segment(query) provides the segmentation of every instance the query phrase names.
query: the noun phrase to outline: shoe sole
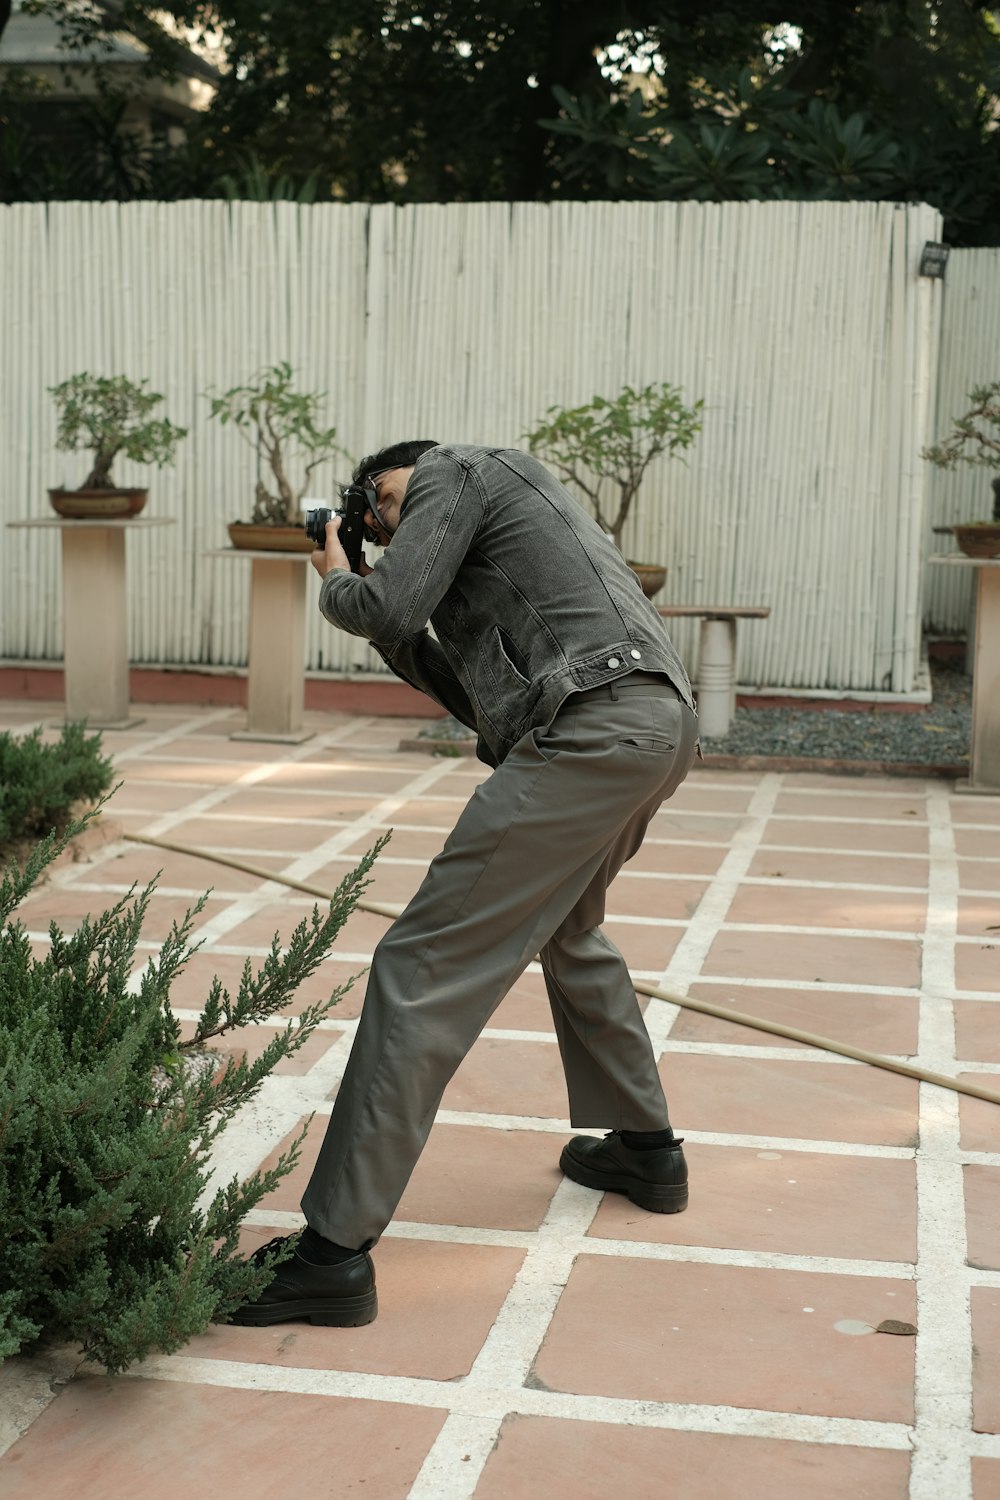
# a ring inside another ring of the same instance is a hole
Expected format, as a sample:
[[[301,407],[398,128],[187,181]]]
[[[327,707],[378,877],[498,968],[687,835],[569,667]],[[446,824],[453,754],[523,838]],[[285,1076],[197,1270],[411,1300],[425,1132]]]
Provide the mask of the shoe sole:
[[[579,1162],[564,1149],[559,1164],[563,1174],[578,1184],[593,1189],[624,1194],[635,1204],[647,1211],[659,1213],[679,1213],[687,1208],[689,1199],[688,1184],[665,1184],[645,1183],[631,1176],[620,1176],[597,1171]]]
[[[373,1291],[358,1297],[331,1299],[298,1300],[274,1303],[264,1307],[247,1306],[238,1309],[230,1315],[229,1322],[239,1326],[265,1327],[292,1321],[305,1321],[315,1326],[336,1327],[359,1327],[375,1321],[378,1309],[377,1294]]]

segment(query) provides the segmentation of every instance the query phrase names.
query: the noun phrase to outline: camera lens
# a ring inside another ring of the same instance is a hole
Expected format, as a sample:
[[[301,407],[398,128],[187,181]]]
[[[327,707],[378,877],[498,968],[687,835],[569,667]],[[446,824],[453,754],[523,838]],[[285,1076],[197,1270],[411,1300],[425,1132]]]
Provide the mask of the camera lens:
[[[326,545],[326,526],[336,513],[327,507],[318,506],[310,509],[306,512],[305,531],[306,535],[318,548],[323,549]]]

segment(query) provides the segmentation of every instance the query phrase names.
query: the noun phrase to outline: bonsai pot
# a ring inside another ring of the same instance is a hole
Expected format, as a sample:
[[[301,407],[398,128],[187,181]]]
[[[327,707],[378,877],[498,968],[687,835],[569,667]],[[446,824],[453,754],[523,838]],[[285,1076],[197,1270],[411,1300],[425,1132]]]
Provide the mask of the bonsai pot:
[[[629,561],[628,565],[638,579],[644,595],[647,599],[652,599],[664,585],[667,574],[666,566],[641,564]]]
[[[53,509],[63,518],[84,519],[119,519],[133,517],[144,508],[148,494],[148,489],[109,488],[86,490],[49,489],[48,494]]]
[[[982,522],[957,525],[952,528],[958,546],[965,555],[976,558],[987,558],[1000,557],[1000,522]]]
[[[228,531],[233,546],[238,549],[286,552],[312,552],[315,548],[314,543],[307,537],[303,525],[281,525],[258,523],[233,522],[228,524]]]

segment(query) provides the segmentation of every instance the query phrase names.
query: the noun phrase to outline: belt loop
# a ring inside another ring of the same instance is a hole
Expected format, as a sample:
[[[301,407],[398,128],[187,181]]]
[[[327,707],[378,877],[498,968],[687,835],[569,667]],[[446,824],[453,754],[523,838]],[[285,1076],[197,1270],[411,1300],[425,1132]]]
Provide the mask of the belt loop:
[[[612,680],[607,684],[610,695],[612,701],[619,701],[619,695],[617,689],[617,685],[615,680]]]

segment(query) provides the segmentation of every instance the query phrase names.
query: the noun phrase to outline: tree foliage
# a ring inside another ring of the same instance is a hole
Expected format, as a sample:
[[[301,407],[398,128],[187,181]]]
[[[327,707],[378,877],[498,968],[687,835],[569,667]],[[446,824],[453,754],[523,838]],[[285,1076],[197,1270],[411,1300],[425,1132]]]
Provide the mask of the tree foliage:
[[[258,372],[250,381],[215,397],[210,394],[210,414],[223,425],[232,424],[256,452],[259,468],[267,467],[278,490],[277,496],[269,492],[262,479],[258,478],[252,521],[260,524],[295,525],[300,523],[300,502],[307,492],[313,470],[336,455],[349,457],[336,440],[336,427],[322,428],[318,421],[322,395],[294,390],[294,372],[289,362],[284,361]],[[301,483],[296,484],[289,475],[289,460],[292,453],[305,457]]]
[[[85,372],[73,376],[48,390],[58,408],[57,447],[61,451],[90,450],[93,459],[92,467],[81,489],[113,489],[111,466],[119,455],[136,462],[162,467],[173,462],[177,445],[188,432],[163,418],[152,418],[151,412],[163,399],[162,394],[147,390],[148,381],[132,382],[126,376],[100,377]]]
[[[1000,26],[989,0],[695,0],[431,0],[427,6],[393,0],[314,0],[305,26],[299,0],[170,0],[164,5],[132,0],[83,9],[65,0],[29,0],[59,21],[79,57],[113,29],[130,30],[149,50],[149,71],[168,76],[181,66],[177,35],[197,39],[220,64],[219,91],[180,151],[129,139],[107,89],[86,111],[95,196],[249,196],[386,201],[542,200],[563,197],[874,197],[931,202],[943,210],[952,242],[989,243],[1000,239]],[[8,105],[3,171],[7,196],[66,196],[79,189],[81,165],[66,184]]]
[[[974,388],[968,394],[969,407],[966,412],[954,418],[952,429],[939,443],[925,449],[921,456],[941,469],[954,469],[961,464],[997,470],[997,477],[992,481],[994,498],[991,519],[994,524],[1000,522],[1000,380]]]
[[[783,25],[759,28],[753,56],[710,59],[700,70],[689,53],[698,38],[673,37],[688,67],[671,58],[643,91],[625,86],[601,99],[558,92],[559,114],[546,120],[547,127],[565,139],[564,171],[584,196],[725,199],[883,199],[931,202],[945,214],[947,238],[962,243],[988,243],[1000,237],[1000,143],[996,117],[1000,87],[1000,32],[994,13],[974,0],[948,0],[932,5],[921,0],[872,0],[858,5],[804,4],[783,7]],[[745,45],[750,33],[735,28]]]
[[[626,385],[614,399],[596,395],[591,402],[572,408],[549,407],[545,421],[524,436],[531,451],[544,456],[562,477],[582,493],[600,525],[620,548],[623,530],[649,465],[660,456],[681,458],[701,430],[702,399],[687,407],[681,389],[663,382],[638,389]],[[609,488],[613,497],[610,504],[604,495]]]

